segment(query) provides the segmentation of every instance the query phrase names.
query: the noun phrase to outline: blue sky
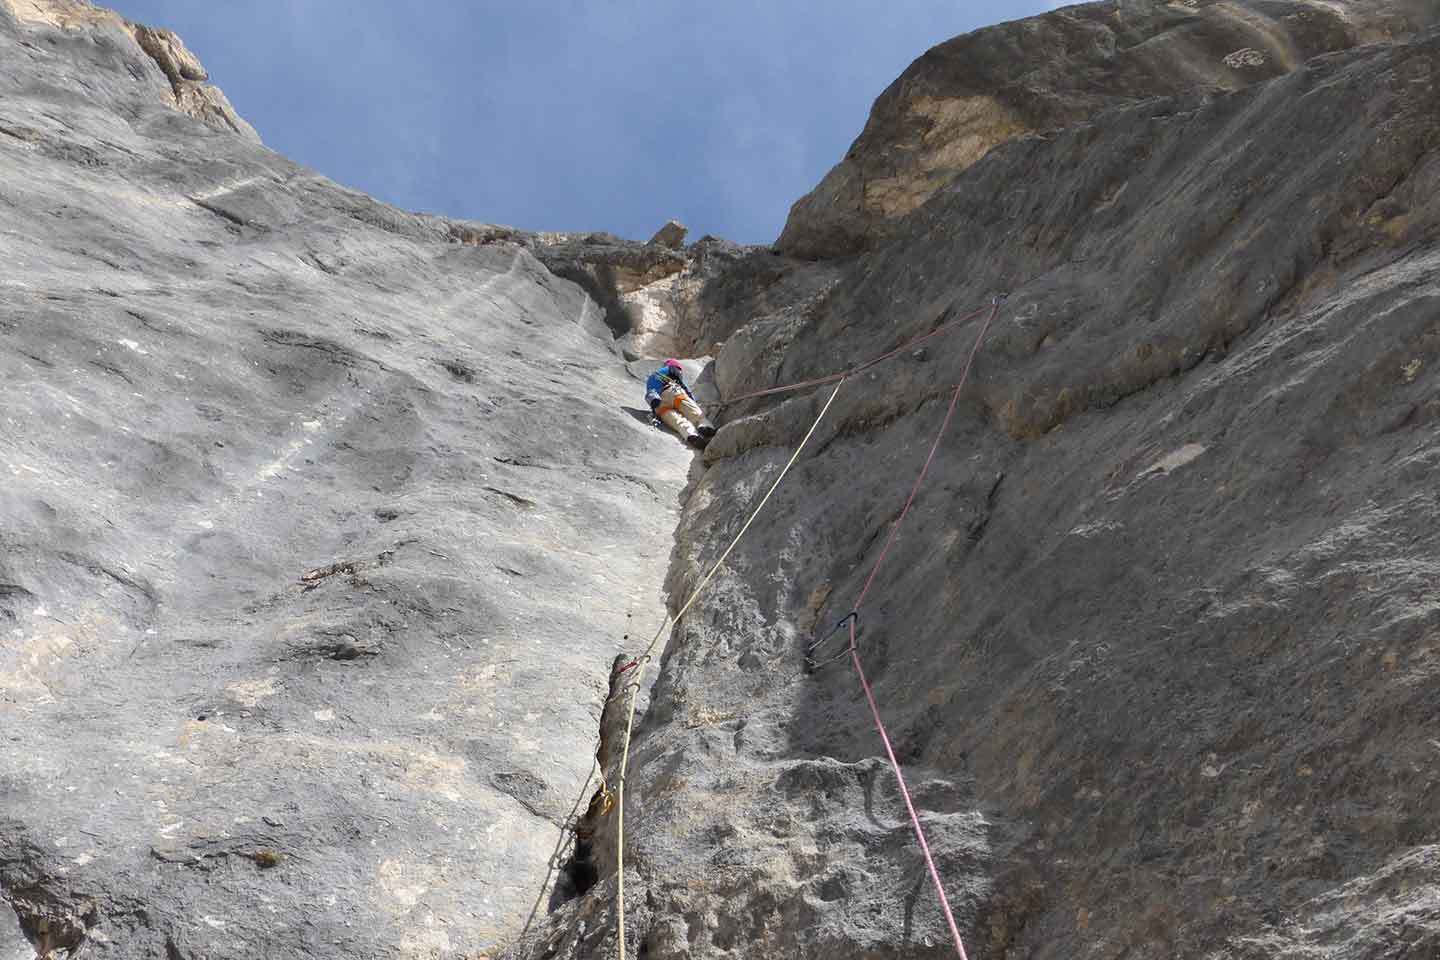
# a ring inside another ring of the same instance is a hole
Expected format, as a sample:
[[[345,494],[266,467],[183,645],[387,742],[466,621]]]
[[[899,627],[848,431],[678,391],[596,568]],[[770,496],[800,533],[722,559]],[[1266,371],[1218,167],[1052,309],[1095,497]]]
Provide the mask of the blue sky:
[[[791,203],[818,182],[860,132],[875,96],[929,46],[982,25],[1029,15],[1059,5],[1051,0],[811,0],[729,0],[708,4],[653,0],[434,0],[413,4],[376,0],[109,0],[125,17],[178,32],[269,146],[333,178],[405,208],[541,230],[606,230],[642,241],[670,216],[689,225],[692,239],[706,232],[742,242],[769,242],[777,236]]]

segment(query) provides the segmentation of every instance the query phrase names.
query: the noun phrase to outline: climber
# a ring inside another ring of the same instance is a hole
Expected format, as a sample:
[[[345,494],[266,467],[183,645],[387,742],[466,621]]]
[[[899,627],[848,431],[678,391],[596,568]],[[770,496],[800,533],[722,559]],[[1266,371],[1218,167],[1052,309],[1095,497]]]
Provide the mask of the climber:
[[[683,379],[683,368],[677,359],[666,359],[664,364],[649,376],[646,382],[646,400],[654,414],[684,439],[686,443],[701,450],[717,430],[708,422]]]

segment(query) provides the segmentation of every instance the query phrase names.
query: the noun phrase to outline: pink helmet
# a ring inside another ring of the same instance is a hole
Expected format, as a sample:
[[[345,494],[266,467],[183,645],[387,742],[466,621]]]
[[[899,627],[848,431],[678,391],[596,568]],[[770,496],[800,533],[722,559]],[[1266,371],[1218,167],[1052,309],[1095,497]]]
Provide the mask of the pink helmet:
[[[683,365],[676,359],[670,358],[665,360],[663,366],[678,373],[683,371]]]

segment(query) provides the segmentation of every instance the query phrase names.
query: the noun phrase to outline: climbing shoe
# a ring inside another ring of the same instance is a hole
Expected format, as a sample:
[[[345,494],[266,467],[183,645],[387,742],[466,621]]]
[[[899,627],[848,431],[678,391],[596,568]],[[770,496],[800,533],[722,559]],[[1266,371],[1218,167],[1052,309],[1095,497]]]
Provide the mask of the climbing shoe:
[[[690,446],[698,450],[703,450],[706,446],[708,442],[706,438],[698,434],[693,434],[686,437],[685,442]]]
[[[709,424],[703,424],[698,427],[699,435],[707,440],[715,435],[716,431],[715,427]]]

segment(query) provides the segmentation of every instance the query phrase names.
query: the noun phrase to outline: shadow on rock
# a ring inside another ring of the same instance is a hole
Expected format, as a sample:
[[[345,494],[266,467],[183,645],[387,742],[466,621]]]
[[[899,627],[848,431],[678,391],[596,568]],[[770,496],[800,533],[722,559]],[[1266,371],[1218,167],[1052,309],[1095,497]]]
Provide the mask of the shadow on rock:
[[[639,408],[633,408],[621,405],[620,410],[629,415],[640,423],[660,429],[655,423],[654,414],[649,409]]]

